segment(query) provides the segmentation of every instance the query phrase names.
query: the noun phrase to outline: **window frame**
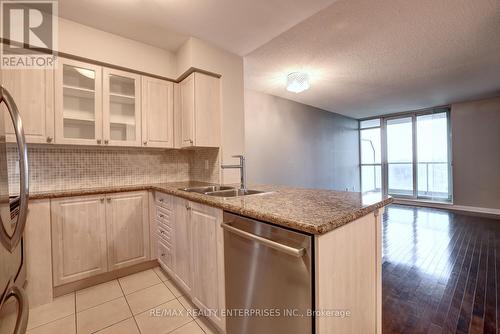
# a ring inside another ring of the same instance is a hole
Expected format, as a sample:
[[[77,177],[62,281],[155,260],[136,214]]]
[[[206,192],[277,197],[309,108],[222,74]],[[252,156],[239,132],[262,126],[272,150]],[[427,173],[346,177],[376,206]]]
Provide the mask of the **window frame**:
[[[362,151],[361,153],[362,148],[361,131],[365,130],[378,129],[380,130],[380,143],[382,147],[382,120],[380,121],[378,126],[373,126],[369,127],[361,128],[361,122],[365,120],[361,120],[358,122],[359,142],[359,170],[360,188],[361,192],[363,192],[362,185],[362,167],[366,166],[370,167],[375,167],[379,166],[381,171],[381,174],[383,174],[383,152],[381,151],[380,163],[371,163],[367,164],[362,163]],[[382,177],[381,179],[381,190],[385,189],[384,188],[384,181]],[[372,119],[376,119],[377,117],[375,118],[370,118]]]
[[[387,148],[387,120],[408,117],[412,117],[412,141],[413,157],[412,161],[413,179],[413,195],[390,195],[396,198],[438,202],[453,203],[453,176],[452,145],[451,110],[450,106],[442,106],[429,109],[397,113],[367,118],[359,119],[358,123],[359,139],[359,165],[360,187],[362,192],[362,166],[381,166],[381,185],[383,194],[388,196],[388,171]],[[418,116],[434,114],[437,113],[446,113],[447,121],[447,139],[448,159],[447,163],[448,169],[448,198],[437,199],[430,196],[418,196],[418,163],[417,140],[417,120]],[[362,158],[361,131],[367,129],[372,129],[375,128],[380,128],[381,146],[381,164],[362,164]],[[374,119],[380,119],[380,126],[361,128],[361,122]]]

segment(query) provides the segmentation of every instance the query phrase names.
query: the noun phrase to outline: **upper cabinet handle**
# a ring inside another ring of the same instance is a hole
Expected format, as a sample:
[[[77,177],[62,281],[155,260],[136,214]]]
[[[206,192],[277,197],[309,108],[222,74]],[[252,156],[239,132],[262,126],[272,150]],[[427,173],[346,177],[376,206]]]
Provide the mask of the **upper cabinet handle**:
[[[101,139],[97,139],[97,144],[101,144]]]
[[[49,136],[47,138],[47,143],[51,143],[53,140],[53,138]]]
[[[107,144],[105,145],[109,144],[109,140],[105,139],[107,140],[104,140],[104,144]]]
[[[20,241],[24,232],[28,212],[29,186],[27,153],[27,149],[21,116],[12,96],[10,94],[3,86],[0,86],[0,104],[4,101],[10,114],[15,132],[17,142],[19,159],[19,176],[20,182],[19,211],[17,221],[13,232],[10,236],[5,228],[5,224],[0,220],[0,241],[8,251],[12,253]]]

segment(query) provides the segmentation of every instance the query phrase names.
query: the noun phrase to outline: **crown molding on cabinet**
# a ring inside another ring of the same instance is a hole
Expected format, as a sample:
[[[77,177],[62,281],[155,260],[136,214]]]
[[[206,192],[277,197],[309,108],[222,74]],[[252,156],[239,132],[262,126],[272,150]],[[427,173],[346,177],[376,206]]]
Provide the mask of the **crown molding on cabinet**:
[[[221,78],[223,75],[194,67],[191,67],[183,73],[176,79],[136,70],[129,68],[96,60],[72,54],[61,52],[57,52],[57,56],[78,61],[89,63],[94,65],[106,67],[118,70],[125,71],[136,74],[141,75],[152,77],[157,79],[169,81],[175,83],[179,83],[187,77],[192,73],[195,72],[211,76],[217,78]],[[21,47],[23,47],[23,44],[18,42],[12,42],[8,39],[0,38],[0,42],[6,44],[10,44],[12,43]],[[37,49],[41,53],[51,54],[53,50],[44,48],[45,49]]]

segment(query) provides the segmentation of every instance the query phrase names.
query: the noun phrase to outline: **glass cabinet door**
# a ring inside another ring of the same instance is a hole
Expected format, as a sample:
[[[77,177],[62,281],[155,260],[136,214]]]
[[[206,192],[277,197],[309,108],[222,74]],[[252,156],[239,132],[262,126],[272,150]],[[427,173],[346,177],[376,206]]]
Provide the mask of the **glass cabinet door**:
[[[93,65],[71,60],[61,59],[59,67],[56,73],[56,142],[70,144],[101,144],[102,134],[102,128],[101,117],[102,113],[101,104],[101,68]]]
[[[141,132],[140,121],[141,117],[140,108],[140,76],[117,70],[104,68],[104,108],[103,113],[104,129],[104,144],[108,145],[135,146],[141,146]]]

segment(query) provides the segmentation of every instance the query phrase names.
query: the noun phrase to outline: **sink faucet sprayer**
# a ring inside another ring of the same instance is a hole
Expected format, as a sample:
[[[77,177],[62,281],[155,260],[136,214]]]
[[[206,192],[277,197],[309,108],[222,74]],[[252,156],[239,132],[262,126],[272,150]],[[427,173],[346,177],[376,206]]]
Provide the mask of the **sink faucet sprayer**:
[[[241,189],[246,191],[247,189],[246,172],[246,168],[245,157],[242,155],[234,155],[231,157],[235,158],[239,158],[240,160],[240,164],[238,165],[221,165],[222,170],[223,169],[240,169],[240,176],[241,180],[240,183],[240,187]]]

